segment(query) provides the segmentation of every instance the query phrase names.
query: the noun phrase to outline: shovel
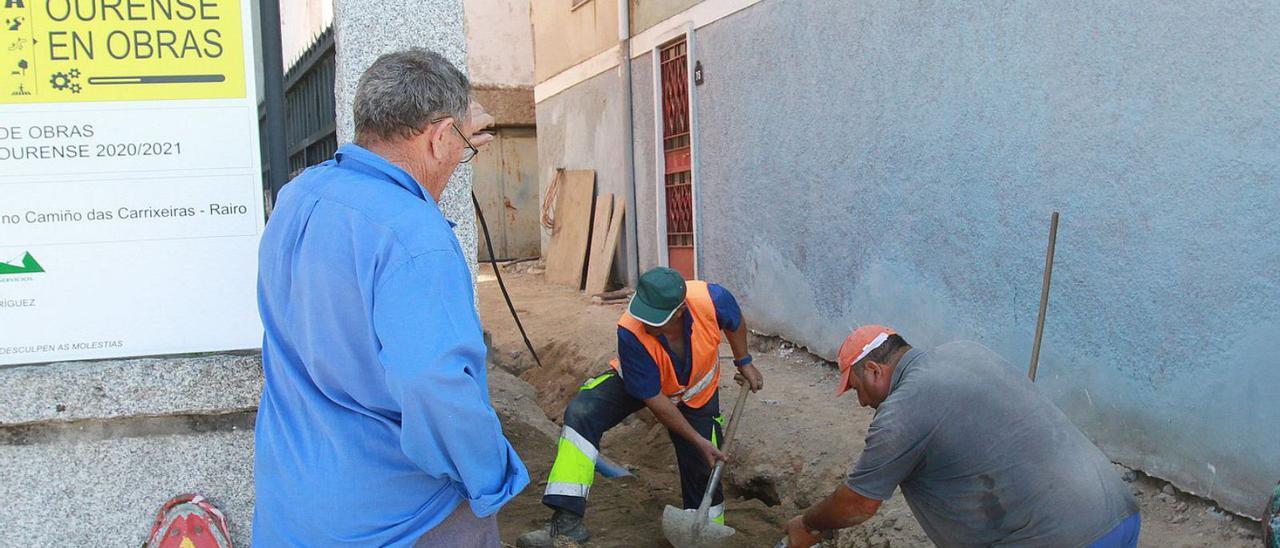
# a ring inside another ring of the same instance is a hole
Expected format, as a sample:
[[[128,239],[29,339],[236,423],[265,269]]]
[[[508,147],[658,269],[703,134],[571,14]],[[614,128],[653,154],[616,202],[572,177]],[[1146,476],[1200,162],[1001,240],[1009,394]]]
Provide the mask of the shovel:
[[[712,521],[708,515],[715,487],[719,484],[725,461],[720,461],[715,466],[701,503],[696,511],[682,509],[667,505],[663,513],[663,530],[665,538],[676,548],[710,548],[723,546],[726,540],[737,532],[733,528]],[[722,452],[727,455],[732,446],[735,432],[741,420],[741,412],[750,391],[745,383],[741,388],[730,419],[725,438]]]

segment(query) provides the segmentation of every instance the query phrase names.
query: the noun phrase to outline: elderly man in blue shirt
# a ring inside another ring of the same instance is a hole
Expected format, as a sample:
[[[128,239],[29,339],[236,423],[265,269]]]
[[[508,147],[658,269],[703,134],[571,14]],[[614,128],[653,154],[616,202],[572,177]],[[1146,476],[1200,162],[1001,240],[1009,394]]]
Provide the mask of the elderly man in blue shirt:
[[[437,203],[453,171],[477,152],[470,138],[482,144],[493,138],[475,133],[493,120],[471,101],[468,78],[437,53],[416,49],[381,56],[361,77],[354,100],[355,143],[341,146],[333,159],[306,171],[282,190],[261,242],[259,258],[259,308],[264,325],[263,360],[266,379],[256,424],[254,545],[266,546],[500,546],[494,514],[528,484],[527,470],[504,435],[487,393],[485,348],[464,253]]]

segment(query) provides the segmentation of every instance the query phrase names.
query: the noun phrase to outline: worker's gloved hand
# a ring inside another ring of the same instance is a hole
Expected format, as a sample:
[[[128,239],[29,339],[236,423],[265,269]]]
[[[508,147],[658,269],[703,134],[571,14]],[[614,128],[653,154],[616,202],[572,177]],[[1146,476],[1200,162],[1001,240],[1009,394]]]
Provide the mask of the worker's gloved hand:
[[[710,465],[713,466],[719,461],[727,461],[728,460],[727,456],[708,440],[703,439],[701,443],[698,446],[699,451],[704,460]]]
[[[787,541],[786,548],[808,548],[821,542],[822,538],[811,531],[803,524],[803,516],[796,516],[787,522],[784,526]]]
[[[752,364],[748,364],[739,368],[739,374],[735,376],[735,380],[741,385],[745,382],[752,392],[757,392],[763,388],[763,379],[762,375],[756,367]]]

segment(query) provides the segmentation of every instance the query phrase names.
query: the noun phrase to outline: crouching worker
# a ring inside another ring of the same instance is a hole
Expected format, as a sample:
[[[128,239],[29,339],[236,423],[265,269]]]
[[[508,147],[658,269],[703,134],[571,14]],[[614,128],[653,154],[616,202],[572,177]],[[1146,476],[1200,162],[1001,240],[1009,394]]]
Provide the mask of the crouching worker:
[[[647,407],[668,430],[677,456],[684,508],[697,508],[703,496],[715,462],[726,459],[719,449],[721,421],[718,397],[720,370],[718,351],[723,336],[727,336],[737,368],[754,392],[764,385],[748,351],[747,327],[735,298],[724,287],[700,281],[685,281],[675,270],[657,267],[641,275],[635,296],[617,325],[618,355],[608,370],[586,381],[565,411],[564,425],[542,502],[554,511],[544,528],[523,534],[516,542],[520,548],[553,547],[566,540],[582,543],[589,537],[584,518],[602,435],[633,413]],[[720,486],[716,486],[710,515],[722,524],[724,520],[724,504]]]
[[[985,346],[972,342],[952,342],[927,351],[911,347],[891,329],[871,325],[858,328],[844,342],[837,355],[841,374],[836,395],[853,390],[862,406],[876,409],[861,456],[845,480],[829,497],[785,524],[790,547],[810,547],[819,541],[823,531],[850,527],[868,520],[898,487],[930,540],[940,546],[1046,546],[1137,547],[1140,519],[1134,497],[1109,460],[1019,370]]]

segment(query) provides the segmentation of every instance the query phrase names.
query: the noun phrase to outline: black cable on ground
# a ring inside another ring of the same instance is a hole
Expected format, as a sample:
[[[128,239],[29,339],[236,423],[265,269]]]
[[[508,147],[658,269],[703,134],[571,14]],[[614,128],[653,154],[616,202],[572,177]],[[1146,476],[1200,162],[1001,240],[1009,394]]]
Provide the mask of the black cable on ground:
[[[527,334],[502,278],[494,250],[486,221],[476,195],[472,192],[473,203],[484,234],[489,257],[488,261],[491,265],[507,305],[522,336],[524,343],[538,366],[543,366]]]

